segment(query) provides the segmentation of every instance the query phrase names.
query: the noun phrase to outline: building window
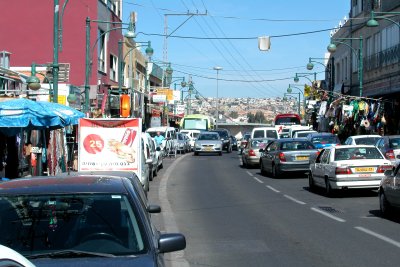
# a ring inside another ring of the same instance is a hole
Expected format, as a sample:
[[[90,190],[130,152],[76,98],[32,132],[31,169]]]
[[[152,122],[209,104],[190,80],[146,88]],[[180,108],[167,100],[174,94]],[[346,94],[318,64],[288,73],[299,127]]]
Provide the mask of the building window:
[[[355,17],[360,14],[363,10],[363,0],[352,0],[352,17]]]
[[[117,57],[113,56],[115,55],[110,54],[110,73],[109,75],[111,80],[116,81],[117,81],[117,73],[118,69],[117,64]]]
[[[105,68],[106,64],[105,60],[106,50],[106,40],[105,33],[103,30],[99,29],[98,32],[98,50],[97,48],[98,56],[98,71],[104,72],[105,74],[106,70]]]

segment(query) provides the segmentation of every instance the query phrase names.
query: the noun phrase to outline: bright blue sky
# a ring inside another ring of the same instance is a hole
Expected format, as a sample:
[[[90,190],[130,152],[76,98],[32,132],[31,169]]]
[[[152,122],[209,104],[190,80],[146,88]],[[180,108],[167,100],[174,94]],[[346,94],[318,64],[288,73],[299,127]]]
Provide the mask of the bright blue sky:
[[[220,66],[224,69],[219,72],[219,97],[249,97],[253,98],[282,97],[289,84],[293,84],[295,73],[307,73],[306,65],[309,57],[324,58],[330,38],[330,30],[300,36],[295,34],[334,28],[350,11],[350,0],[282,0],[278,1],[262,0],[124,0],[124,21],[128,21],[130,12],[137,12],[136,31],[145,33],[137,36],[136,41],[151,41],[154,52],[153,59],[163,61],[164,34],[164,14],[180,14],[190,12],[209,13],[205,16],[194,16],[181,25],[189,16],[168,15],[168,33],[175,31],[172,35],[184,37],[219,38],[239,38],[230,40],[182,38],[172,37],[168,38],[168,60],[172,65],[174,77],[187,77],[190,73],[196,89],[205,97],[215,97],[217,85],[215,66]],[[271,36],[271,49],[267,52],[259,51],[257,37],[266,35]],[[323,65],[316,64],[311,73],[318,72],[317,79],[324,79]],[[298,83],[300,88],[309,81],[302,77]],[[293,35],[285,37],[281,35]]]

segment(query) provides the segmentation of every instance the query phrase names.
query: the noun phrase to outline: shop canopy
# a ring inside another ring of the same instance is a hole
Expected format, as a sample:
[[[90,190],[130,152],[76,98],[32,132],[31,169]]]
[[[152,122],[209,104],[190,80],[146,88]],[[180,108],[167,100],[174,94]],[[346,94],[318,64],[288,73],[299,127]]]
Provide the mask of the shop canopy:
[[[85,116],[84,113],[64,105],[50,102],[28,100],[28,99],[21,98],[19,99],[14,99],[0,102],[0,131],[9,136],[14,135],[22,129],[53,129],[62,128],[66,126],[77,124],[79,119]]]

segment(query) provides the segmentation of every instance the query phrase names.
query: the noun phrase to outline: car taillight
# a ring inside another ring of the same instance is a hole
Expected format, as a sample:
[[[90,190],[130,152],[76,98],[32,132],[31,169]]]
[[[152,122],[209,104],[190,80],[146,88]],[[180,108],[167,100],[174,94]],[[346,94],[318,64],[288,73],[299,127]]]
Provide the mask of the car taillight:
[[[392,170],[393,168],[393,166],[391,165],[382,165],[378,167],[377,172],[378,173],[383,173],[387,170]]]
[[[391,159],[395,159],[394,151],[393,150],[389,150],[385,153],[385,157],[390,160]]]
[[[285,156],[283,152],[282,152],[280,153],[279,153],[278,157],[280,160],[281,161],[285,162],[286,160]]]
[[[342,174],[352,174],[352,172],[350,168],[346,167],[336,167],[335,172],[335,174],[339,175]]]
[[[253,149],[250,149],[249,152],[249,156],[256,156],[256,155]]]

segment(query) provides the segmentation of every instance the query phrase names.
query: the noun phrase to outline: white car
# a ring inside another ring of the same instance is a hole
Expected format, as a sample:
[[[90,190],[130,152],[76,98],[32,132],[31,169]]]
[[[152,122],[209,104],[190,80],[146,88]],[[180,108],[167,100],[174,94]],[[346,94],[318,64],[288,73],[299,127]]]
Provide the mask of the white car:
[[[0,266],[20,266],[31,267],[35,267],[35,265],[26,258],[23,255],[16,251],[10,248],[3,245],[0,245]]]
[[[149,166],[149,181],[152,181],[154,176],[156,176],[158,171],[158,161],[156,153],[156,144],[153,138],[147,133],[143,133],[143,137],[145,150],[145,156],[146,162]]]
[[[347,145],[375,145],[376,143],[381,137],[380,135],[356,135],[354,136],[350,136],[345,140],[344,144]]]
[[[194,144],[196,140],[201,132],[200,130],[187,130],[185,129],[180,131],[181,133],[187,135],[189,137],[189,141],[191,150],[193,150],[194,146]]]
[[[338,189],[363,188],[378,189],[382,178],[384,177],[384,171],[393,169],[391,162],[385,158],[381,152],[374,146],[370,145],[345,145],[341,146],[329,147],[323,149],[315,161],[310,163],[309,180],[309,187],[311,191],[317,186],[325,188],[326,194],[330,196]]]
[[[293,137],[294,138],[305,138],[309,135],[307,134],[316,133],[317,133],[317,131],[311,130],[301,130],[294,132]]]

